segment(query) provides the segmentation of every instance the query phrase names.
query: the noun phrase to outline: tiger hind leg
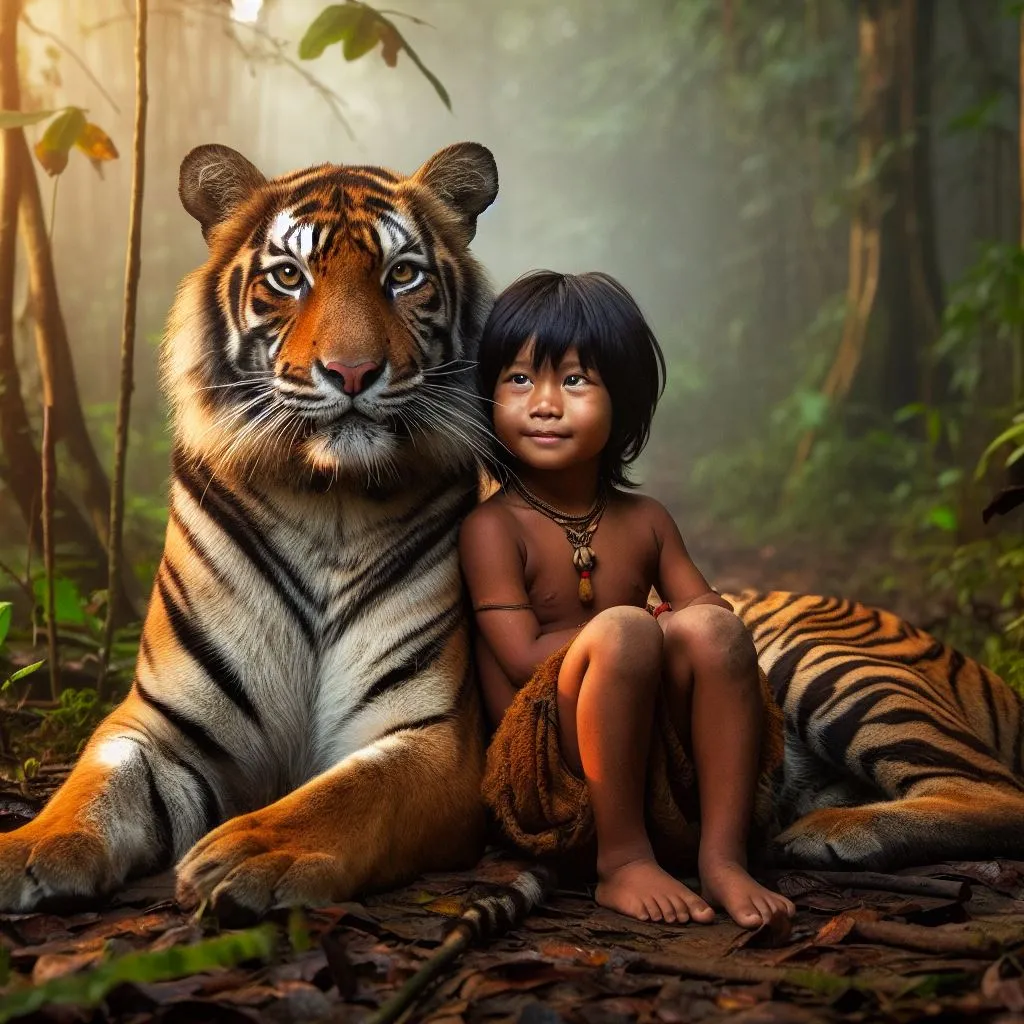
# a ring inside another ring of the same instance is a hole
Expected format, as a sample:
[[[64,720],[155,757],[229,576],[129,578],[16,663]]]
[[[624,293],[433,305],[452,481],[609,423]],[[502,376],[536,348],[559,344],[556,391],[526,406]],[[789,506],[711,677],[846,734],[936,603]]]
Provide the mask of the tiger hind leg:
[[[1004,788],[960,783],[933,793],[851,807],[833,807],[816,810],[802,817],[773,840],[768,854],[771,862],[812,867],[844,867],[878,870],[948,859],[990,858],[995,856],[1024,857],[1024,792]]]

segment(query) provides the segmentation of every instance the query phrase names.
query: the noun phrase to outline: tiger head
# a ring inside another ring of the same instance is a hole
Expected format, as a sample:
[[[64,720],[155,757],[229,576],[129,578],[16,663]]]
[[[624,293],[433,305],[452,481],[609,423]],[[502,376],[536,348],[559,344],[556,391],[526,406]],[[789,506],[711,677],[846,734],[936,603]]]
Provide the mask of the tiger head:
[[[439,151],[410,177],[372,166],[319,165],[268,180],[238,151],[211,144],[192,149],[181,165],[179,191],[185,210],[199,221],[209,250],[207,262],[184,278],[171,313],[162,355],[164,383],[172,405],[178,450],[220,472],[287,482],[348,480],[379,487],[408,478],[410,473],[462,472],[485,447],[483,420],[472,383],[476,345],[493,297],[482,269],[468,251],[478,217],[496,198],[498,173],[491,153],[482,145],[462,142]]]

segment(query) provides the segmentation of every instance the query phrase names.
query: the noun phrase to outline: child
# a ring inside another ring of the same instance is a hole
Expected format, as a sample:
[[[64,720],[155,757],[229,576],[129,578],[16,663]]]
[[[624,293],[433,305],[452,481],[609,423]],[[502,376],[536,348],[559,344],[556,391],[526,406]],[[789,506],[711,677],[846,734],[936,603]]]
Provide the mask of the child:
[[[764,707],[755,651],[748,631],[692,564],[672,517],[653,499],[628,492],[627,466],[642,452],[664,378],[664,359],[656,340],[628,292],[605,274],[563,275],[541,270],[519,279],[499,297],[485,328],[478,360],[482,394],[493,397],[493,426],[508,479],[503,489],[474,510],[460,529],[460,555],[478,626],[478,666],[487,715],[497,730],[489,752],[485,796],[493,808],[507,800],[498,822],[531,853],[570,852],[592,831],[596,838],[597,903],[639,919],[710,922],[715,913],[705,900],[722,906],[739,925],[751,928],[795,909],[787,899],[760,886],[746,871],[746,842],[758,772]],[[684,777],[663,779],[662,792],[676,791],[689,780],[689,757],[695,769],[700,820],[698,867],[704,900],[659,866],[645,822],[645,797],[654,785],[655,765]],[[578,791],[585,808],[579,821],[542,820],[543,835],[521,817],[552,815],[561,794]],[[542,733],[548,724],[554,734],[554,766],[543,767]],[[511,776],[513,759],[536,777],[536,794]],[[665,601],[652,616],[644,608],[652,584]]]

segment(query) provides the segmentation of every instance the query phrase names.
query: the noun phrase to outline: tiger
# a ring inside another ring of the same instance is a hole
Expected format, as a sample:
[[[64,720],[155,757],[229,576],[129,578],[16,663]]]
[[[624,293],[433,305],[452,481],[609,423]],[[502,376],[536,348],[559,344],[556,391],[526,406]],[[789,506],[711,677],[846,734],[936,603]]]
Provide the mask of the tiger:
[[[782,763],[767,782],[768,841],[759,852],[762,864],[883,870],[955,859],[1024,857],[1024,707],[1020,698],[997,674],[890,612],[841,597],[750,590],[724,595],[750,632],[773,697],[782,713],[784,744]]]
[[[186,908],[204,902],[229,923],[260,917],[272,907],[342,901],[363,890],[387,888],[425,871],[469,867],[483,850],[483,727],[469,653],[468,622],[456,547],[458,524],[476,500],[483,412],[471,383],[477,342],[494,297],[486,273],[469,250],[480,216],[496,199],[499,178],[492,153],[480,144],[465,141],[438,151],[410,177],[382,167],[324,164],[267,179],[243,154],[223,145],[203,145],[186,154],[179,171],[179,197],[208,244],[206,261],[182,279],[170,312],[161,348],[161,378],[171,411],[173,445],[166,539],[145,618],[130,692],[98,726],[63,785],[33,820],[0,838],[0,909],[19,912],[102,898],[130,877],[176,865],[176,898]]]

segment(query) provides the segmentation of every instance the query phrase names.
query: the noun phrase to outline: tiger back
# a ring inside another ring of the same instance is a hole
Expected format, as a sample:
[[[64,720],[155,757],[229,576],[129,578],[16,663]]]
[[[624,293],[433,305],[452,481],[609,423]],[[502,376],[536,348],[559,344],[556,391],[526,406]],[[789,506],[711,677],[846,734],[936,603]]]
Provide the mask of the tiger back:
[[[188,906],[206,898],[228,917],[256,917],[273,906],[347,899],[359,890],[390,885],[421,871],[471,865],[480,851],[482,738],[456,548],[458,523],[476,500],[476,454],[485,430],[471,375],[476,343],[491,302],[489,283],[468,249],[479,216],[496,197],[498,172],[486,148],[465,142],[438,152],[410,177],[377,167],[317,166],[268,180],[241,154],[222,146],[199,146],[182,163],[179,195],[208,242],[208,258],[179,288],[162,349],[163,382],[173,413],[174,445],[166,543],[147,613],[132,691],[95,732],[67,781],[33,822],[0,838],[0,908],[23,911],[62,897],[101,895],[133,874],[178,861],[178,896]]]
[[[955,859],[1024,856],[1024,709],[1020,698],[995,673],[891,613],[845,599],[802,594],[748,591],[725,596],[751,631],[760,661],[785,722],[785,754],[774,780],[771,803],[775,836],[768,858],[780,863],[877,869]]]

